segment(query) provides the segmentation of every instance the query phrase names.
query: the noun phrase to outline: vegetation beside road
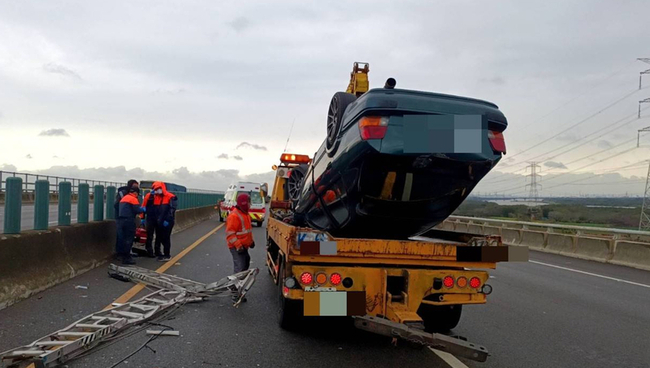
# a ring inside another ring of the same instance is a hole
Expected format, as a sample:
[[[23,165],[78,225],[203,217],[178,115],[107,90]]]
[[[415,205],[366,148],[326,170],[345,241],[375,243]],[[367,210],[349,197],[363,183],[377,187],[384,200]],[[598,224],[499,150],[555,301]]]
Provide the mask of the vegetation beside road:
[[[546,202],[547,204],[541,207],[541,217],[534,221],[581,226],[593,226],[634,229],[638,227],[642,198],[555,198]],[[452,215],[479,217],[518,221],[531,221],[531,208],[524,205],[501,205],[483,200],[467,199]],[[619,207],[634,207],[632,208],[617,208]],[[604,206],[602,207],[589,207],[591,206]]]

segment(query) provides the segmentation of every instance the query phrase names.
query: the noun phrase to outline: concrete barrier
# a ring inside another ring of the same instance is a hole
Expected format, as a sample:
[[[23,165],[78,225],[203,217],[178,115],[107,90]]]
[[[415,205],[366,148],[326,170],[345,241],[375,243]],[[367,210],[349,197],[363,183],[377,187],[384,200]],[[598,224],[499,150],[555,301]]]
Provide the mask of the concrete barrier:
[[[29,231],[16,235],[8,235],[0,237],[0,258],[1,262],[0,287],[0,310],[16,302],[87,271],[101,264],[112,254],[115,244],[115,223],[111,221],[103,221],[56,228],[43,231]]]
[[[575,257],[580,258],[598,261],[605,262],[612,257],[611,240],[607,239],[588,237],[577,237],[577,241],[575,249]]]
[[[510,245],[519,245],[521,241],[521,235],[519,230],[503,228],[502,231],[502,239],[505,244]]]
[[[487,225],[483,227],[483,234],[486,235],[501,235],[501,228],[492,226],[487,226]]]
[[[469,224],[468,227],[468,231],[469,233],[478,234],[483,234],[483,226],[481,225],[473,224]]]
[[[468,224],[466,223],[456,223],[455,226],[455,231],[460,232],[469,232],[468,229]]]
[[[116,230],[114,221],[101,221],[62,227],[57,227],[42,231],[26,231],[16,235],[0,235],[0,310],[34,294],[72,278],[102,264],[112,256],[114,251]],[[180,210],[176,214],[176,223],[173,232],[178,232],[191,227],[214,216],[217,212],[212,205],[200,208]]]
[[[547,244],[544,250],[550,253],[554,253],[568,255],[575,253],[574,244],[574,238],[576,237],[571,235],[557,234],[552,233],[548,235]]]
[[[519,245],[526,246],[533,249],[538,249],[546,247],[546,238],[544,233],[540,232],[531,231],[524,230],[522,233],[522,238]]]
[[[637,242],[623,241],[618,241],[615,246],[615,250],[612,259],[608,261],[611,263],[621,265],[648,270],[650,270],[650,244]]]

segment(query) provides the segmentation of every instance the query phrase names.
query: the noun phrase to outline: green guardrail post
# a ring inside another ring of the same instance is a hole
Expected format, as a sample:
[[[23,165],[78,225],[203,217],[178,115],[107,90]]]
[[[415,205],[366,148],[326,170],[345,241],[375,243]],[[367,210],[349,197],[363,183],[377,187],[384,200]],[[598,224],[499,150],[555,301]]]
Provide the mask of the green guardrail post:
[[[94,198],[93,217],[93,221],[104,221],[104,185],[94,185]]]
[[[72,187],[70,182],[59,182],[58,205],[58,226],[67,226],[71,225],[71,207]]]
[[[106,219],[115,219],[116,217],[114,205],[114,201],[116,196],[116,187],[114,186],[110,186],[106,187]]]
[[[78,187],[77,210],[77,223],[88,223],[89,219],[89,185],[86,183],[80,183]]]
[[[34,230],[46,230],[49,225],[49,187],[50,183],[46,180],[37,180],[35,183],[35,190],[34,213]]]
[[[20,233],[21,227],[21,216],[22,194],[22,178],[14,177],[10,177],[6,179],[4,226],[4,234],[16,234]]]

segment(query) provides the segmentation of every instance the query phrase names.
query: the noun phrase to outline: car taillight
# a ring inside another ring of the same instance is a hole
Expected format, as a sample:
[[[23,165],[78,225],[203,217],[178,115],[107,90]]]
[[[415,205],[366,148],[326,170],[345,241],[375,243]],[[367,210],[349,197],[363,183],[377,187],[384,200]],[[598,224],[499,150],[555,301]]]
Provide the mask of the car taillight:
[[[468,281],[466,277],[460,276],[456,281],[457,286],[461,288],[463,288],[467,286]]]
[[[363,117],[359,122],[359,127],[362,140],[377,139],[383,139],[386,133],[389,119],[388,117]]]
[[[337,273],[333,273],[330,277],[330,283],[335,286],[340,284],[342,281],[342,277],[341,275]]]
[[[481,283],[480,279],[476,277],[472,277],[470,280],[470,287],[473,288],[480,288],[478,287],[482,284]]]
[[[313,278],[312,274],[308,272],[303,272],[300,277],[301,283],[306,284],[311,284],[313,279]]]
[[[488,136],[490,144],[493,150],[494,151],[506,154],[506,147],[504,138],[502,133],[501,132],[493,131],[488,131]]]
[[[443,280],[443,285],[448,288],[449,288],[453,287],[454,283],[454,278],[451,276],[445,276]]]

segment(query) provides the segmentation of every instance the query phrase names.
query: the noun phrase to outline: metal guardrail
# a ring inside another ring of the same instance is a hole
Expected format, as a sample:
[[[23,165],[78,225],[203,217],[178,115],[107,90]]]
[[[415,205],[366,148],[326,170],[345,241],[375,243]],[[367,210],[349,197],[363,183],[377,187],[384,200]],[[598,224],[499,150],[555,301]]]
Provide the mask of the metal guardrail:
[[[119,183],[121,182],[104,181],[91,179],[85,179],[47,175],[18,172],[0,171],[0,192],[4,192],[6,189],[6,179],[12,177],[18,177],[22,179],[23,183],[23,191],[34,191],[36,181],[41,180],[47,180],[49,183],[49,191],[53,193],[58,192],[59,183],[64,182],[70,182],[73,194],[78,192],[79,184],[87,184],[91,187],[97,185],[101,185],[105,187],[114,186],[117,188],[126,184],[125,182]]]
[[[553,229],[572,230],[583,233],[589,233],[612,234],[646,236],[650,237],[650,232],[646,231],[631,230],[612,228],[568,225],[542,223],[534,222],[529,222],[483,218],[464,216],[450,216],[447,220],[461,220],[461,222],[466,222],[479,221],[484,223],[514,225],[521,226],[524,228],[536,228]]]

